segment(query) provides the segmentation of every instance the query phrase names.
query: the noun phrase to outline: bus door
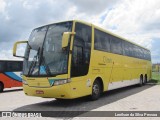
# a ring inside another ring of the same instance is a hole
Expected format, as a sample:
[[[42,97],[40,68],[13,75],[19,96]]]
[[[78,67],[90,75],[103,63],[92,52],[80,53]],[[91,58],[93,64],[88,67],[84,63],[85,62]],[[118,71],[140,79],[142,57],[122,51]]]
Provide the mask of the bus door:
[[[81,40],[83,39],[79,39],[75,37],[73,50],[72,61],[72,73],[71,71],[72,76],[81,76],[82,75],[84,70],[83,67],[83,49],[84,41]]]

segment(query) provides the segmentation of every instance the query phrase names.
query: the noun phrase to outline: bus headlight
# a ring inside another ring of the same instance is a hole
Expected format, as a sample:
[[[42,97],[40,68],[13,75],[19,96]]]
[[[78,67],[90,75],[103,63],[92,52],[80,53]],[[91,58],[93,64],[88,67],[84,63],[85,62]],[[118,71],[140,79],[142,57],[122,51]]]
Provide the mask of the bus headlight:
[[[22,83],[26,85],[28,85],[27,81],[22,79]]]
[[[71,79],[64,79],[62,80],[57,80],[54,82],[54,86],[65,84],[71,82]]]

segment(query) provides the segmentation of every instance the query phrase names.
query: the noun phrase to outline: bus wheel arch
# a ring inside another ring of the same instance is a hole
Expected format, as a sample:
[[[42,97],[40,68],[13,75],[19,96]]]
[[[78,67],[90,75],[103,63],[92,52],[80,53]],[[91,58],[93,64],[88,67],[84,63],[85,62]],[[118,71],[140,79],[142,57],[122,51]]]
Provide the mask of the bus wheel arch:
[[[94,80],[92,87],[91,100],[97,100],[100,96],[103,91],[104,88],[102,78],[98,77]]]
[[[0,92],[3,92],[4,86],[3,82],[0,81]]]
[[[101,88],[101,94],[104,90],[104,86],[103,81],[101,77],[98,77],[94,80],[98,80],[100,82]]]

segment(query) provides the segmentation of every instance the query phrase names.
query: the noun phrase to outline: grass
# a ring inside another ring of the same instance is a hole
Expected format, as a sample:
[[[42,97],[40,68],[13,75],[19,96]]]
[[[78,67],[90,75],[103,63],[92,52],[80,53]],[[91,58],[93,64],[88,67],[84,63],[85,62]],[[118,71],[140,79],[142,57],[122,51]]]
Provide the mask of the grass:
[[[157,83],[160,84],[160,72],[152,72],[152,80]]]

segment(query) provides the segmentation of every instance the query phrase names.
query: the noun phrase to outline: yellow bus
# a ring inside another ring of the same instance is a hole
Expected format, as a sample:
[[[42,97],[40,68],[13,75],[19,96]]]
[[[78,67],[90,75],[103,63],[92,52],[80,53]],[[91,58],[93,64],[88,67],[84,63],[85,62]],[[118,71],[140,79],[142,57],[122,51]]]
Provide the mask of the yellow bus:
[[[23,68],[23,89],[25,94],[31,96],[46,97],[50,97],[58,99],[71,99],[90,95],[92,100],[95,100],[99,98],[102,92],[136,84],[143,85],[149,80],[151,79],[151,58],[149,50],[127,40],[92,24],[77,20],[68,21],[51,24],[39,27],[33,30],[30,36],[28,41],[20,41],[15,43],[13,50],[13,55],[19,57],[24,57]],[[23,44],[21,43],[26,43],[27,45],[24,56],[20,56],[16,53],[18,44]]]

